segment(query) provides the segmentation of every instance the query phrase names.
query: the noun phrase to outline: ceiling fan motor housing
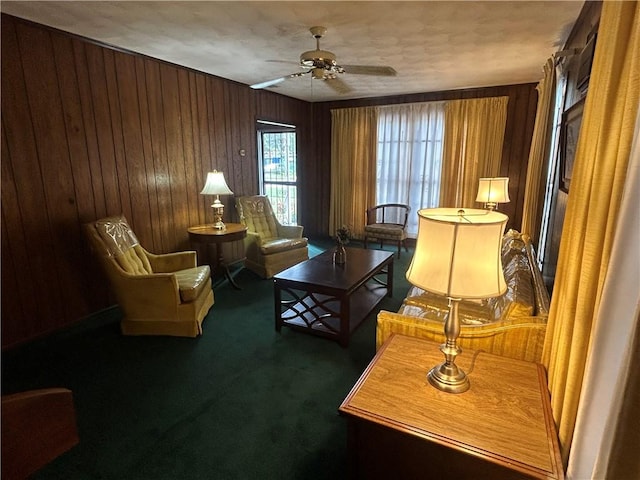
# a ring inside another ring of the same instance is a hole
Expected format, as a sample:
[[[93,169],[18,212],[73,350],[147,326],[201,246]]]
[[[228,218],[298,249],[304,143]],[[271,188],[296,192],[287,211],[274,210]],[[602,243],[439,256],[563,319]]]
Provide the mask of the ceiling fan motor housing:
[[[300,56],[300,61],[301,65],[308,67],[312,67],[319,68],[328,69],[336,65],[336,56],[331,52],[317,49],[315,50],[303,52]]]

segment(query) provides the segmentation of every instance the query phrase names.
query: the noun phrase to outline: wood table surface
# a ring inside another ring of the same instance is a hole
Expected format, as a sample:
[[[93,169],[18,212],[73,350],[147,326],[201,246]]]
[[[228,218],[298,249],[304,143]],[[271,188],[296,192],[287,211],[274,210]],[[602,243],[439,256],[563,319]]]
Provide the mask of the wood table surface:
[[[471,456],[521,474],[521,478],[564,479],[556,432],[552,417],[544,368],[539,364],[510,359],[482,352],[464,351],[455,361],[469,376],[471,387],[467,392],[459,394],[445,393],[431,386],[426,379],[427,371],[444,360],[438,344],[420,339],[396,334],[386,342],[341,405],[339,411],[357,422],[376,425],[384,431],[392,431],[411,437],[425,444],[439,445],[460,454],[461,464]],[[445,470],[440,478],[448,478]]]
[[[245,238],[247,234],[247,228],[245,225],[236,223],[226,223],[224,229],[217,229],[211,224],[206,224],[189,227],[188,230],[189,237],[192,242],[199,243],[210,244],[215,246],[215,257],[216,263],[211,266],[212,270],[212,274],[217,270],[221,269],[229,282],[235,289],[240,289],[230,272],[229,268],[229,264],[225,261],[221,244],[241,240]]]

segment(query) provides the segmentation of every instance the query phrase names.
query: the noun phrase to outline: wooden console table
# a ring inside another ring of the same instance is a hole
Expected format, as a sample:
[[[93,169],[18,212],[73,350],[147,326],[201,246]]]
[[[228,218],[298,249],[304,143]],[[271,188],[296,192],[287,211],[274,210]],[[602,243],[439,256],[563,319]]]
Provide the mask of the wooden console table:
[[[241,289],[231,275],[227,264],[224,260],[222,250],[222,243],[231,242],[241,240],[246,237],[247,231],[247,227],[241,224],[231,223],[227,223],[225,229],[216,229],[211,224],[194,226],[187,229],[191,242],[211,244],[215,245],[216,253],[216,263],[212,268],[212,274],[217,269],[223,269],[224,274],[232,286],[237,289]]]
[[[407,479],[426,478],[449,479],[564,479],[557,437],[551,411],[545,372],[541,365],[497,356],[481,352],[464,351],[455,361],[469,376],[471,389],[461,394],[444,393],[431,386],[425,377],[429,369],[444,360],[438,344],[412,337],[395,334],[384,344],[339,408],[340,412],[348,417],[349,453],[351,478],[376,479]]]

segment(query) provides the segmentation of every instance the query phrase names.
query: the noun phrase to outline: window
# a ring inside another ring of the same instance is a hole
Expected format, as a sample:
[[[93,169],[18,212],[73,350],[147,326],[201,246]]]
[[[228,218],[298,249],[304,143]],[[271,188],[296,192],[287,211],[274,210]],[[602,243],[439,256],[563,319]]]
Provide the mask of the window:
[[[410,237],[416,238],[418,231],[418,217],[414,213],[423,208],[436,208],[439,203],[444,127],[444,102],[425,103],[379,107],[378,114],[377,179],[376,188],[376,203],[402,203],[412,206],[406,231]]]
[[[258,121],[259,187],[261,194],[268,196],[277,218],[284,225],[298,225],[298,199],[296,135],[294,126],[262,121]]]

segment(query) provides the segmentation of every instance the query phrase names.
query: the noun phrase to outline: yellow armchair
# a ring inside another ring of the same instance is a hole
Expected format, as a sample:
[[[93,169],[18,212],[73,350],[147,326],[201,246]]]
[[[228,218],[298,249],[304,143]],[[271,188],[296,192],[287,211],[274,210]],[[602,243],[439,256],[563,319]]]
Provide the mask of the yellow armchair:
[[[189,251],[155,255],[145,250],[139,243],[123,215],[104,218],[83,226],[92,248],[98,256],[124,314],[121,324],[122,333],[126,335],[161,335],[195,337],[202,333],[201,323],[214,302],[209,265],[197,266],[196,251]]]
[[[281,225],[274,214],[268,196],[244,196],[236,199],[236,207],[241,221],[247,228],[247,235],[244,240],[245,252],[245,267],[253,271],[263,278],[270,278],[289,267],[308,259],[308,239],[302,236],[304,227],[295,225],[289,226]]]

